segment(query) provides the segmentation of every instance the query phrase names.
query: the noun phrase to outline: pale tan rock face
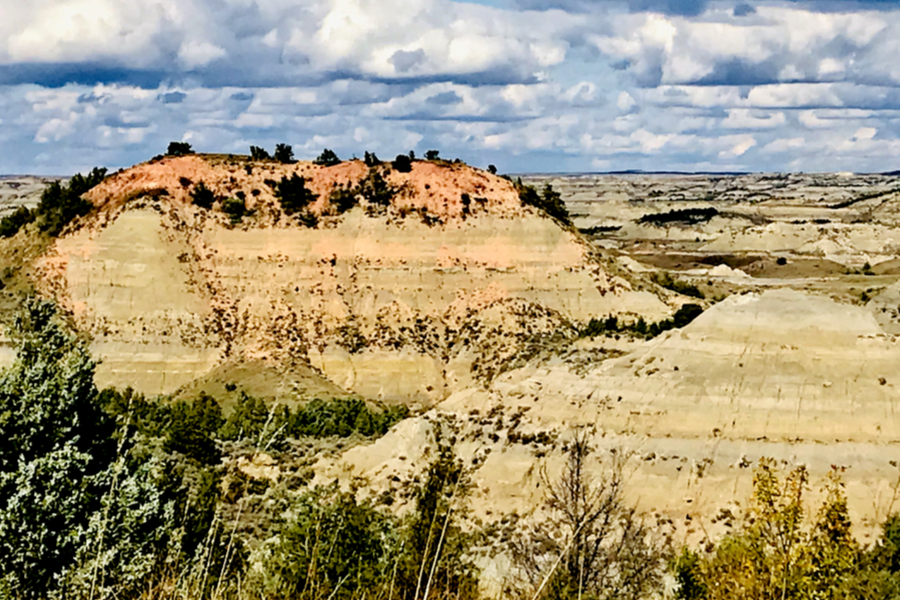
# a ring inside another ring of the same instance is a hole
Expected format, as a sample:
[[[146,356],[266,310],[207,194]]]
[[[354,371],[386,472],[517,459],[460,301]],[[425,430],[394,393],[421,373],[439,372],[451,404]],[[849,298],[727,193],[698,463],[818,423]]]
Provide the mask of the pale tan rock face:
[[[575,428],[592,427],[599,458],[612,449],[630,453],[628,491],[641,507],[672,519],[685,537],[722,534],[724,526],[711,520],[723,509],[735,511],[750,493],[753,467],[761,457],[773,457],[789,465],[806,464],[812,475],[812,498],[832,465],[848,467],[844,477],[857,533],[864,540],[897,504],[896,434],[900,429],[900,384],[895,365],[900,364],[900,339],[884,334],[869,310],[787,289],[733,296],[712,307],[686,327],[641,344],[624,356],[598,361],[597,356],[581,369],[573,359],[544,361],[500,376],[487,390],[475,388],[456,393],[427,414],[404,423],[374,444],[348,451],[339,463],[319,466],[323,480],[346,472],[368,476],[376,489],[389,486],[393,474],[406,475],[421,467],[423,448],[430,444],[428,434],[436,421],[447,417],[459,425],[457,449],[474,470],[475,500],[471,503],[480,517],[490,520],[510,511],[528,513],[541,503],[538,473],[544,468],[551,477],[560,468],[563,443]]]
[[[93,336],[95,352],[103,361],[97,376],[101,384],[131,385],[147,393],[170,393],[228,363],[252,360],[275,365],[309,364],[342,389],[386,401],[429,405],[466,386],[485,384],[520,357],[573,336],[572,323],[621,311],[660,319],[672,311],[654,292],[638,290],[614,262],[594,254],[579,236],[519,202],[510,182],[467,167],[416,163],[411,174],[392,172],[387,177],[402,192],[384,215],[370,215],[361,206],[333,217],[323,199],[314,206],[323,216],[318,227],[308,229],[282,213],[265,179],[279,179],[281,174],[302,173],[324,198],[329,185],[354,181],[368,172],[357,162],[327,169],[307,164],[289,165],[253,164],[250,170],[195,157],[140,166],[115,176],[90,193],[100,211],[80,227],[61,237],[41,262],[42,289],[69,306],[82,328]],[[253,214],[231,227],[222,213],[191,206],[186,181],[203,182],[222,195],[244,191]],[[424,208],[441,223],[430,225],[403,207]],[[468,213],[462,214],[462,193],[481,194]],[[141,192],[164,187],[167,194]]]

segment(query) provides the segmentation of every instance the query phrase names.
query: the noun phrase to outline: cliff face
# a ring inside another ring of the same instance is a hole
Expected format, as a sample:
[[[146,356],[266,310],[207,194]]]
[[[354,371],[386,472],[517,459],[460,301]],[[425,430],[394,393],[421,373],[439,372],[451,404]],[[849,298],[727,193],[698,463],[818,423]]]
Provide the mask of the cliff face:
[[[626,312],[659,319],[670,310],[653,292],[643,291],[577,235],[536,210],[522,205],[511,182],[461,164],[416,162],[408,174],[381,167],[379,171],[394,191],[390,204],[375,204],[360,196],[358,206],[340,214],[328,197],[334,189],[354,187],[372,172],[358,160],[327,168],[307,163],[286,165],[191,155],[138,166],[108,179],[89,194],[98,210],[58,240],[39,262],[39,288],[71,309],[79,326],[93,337],[101,384],[131,385],[147,393],[169,393],[206,377],[222,382],[251,363],[273,372],[269,395],[301,397],[325,393],[349,392],[393,402],[431,404],[466,386],[489,383],[498,374],[574,337],[573,324],[601,315]],[[276,182],[296,172],[319,198],[308,207],[319,223],[313,228],[284,213],[273,193]],[[201,182],[221,198],[244,197],[247,214],[234,222],[220,210],[193,206],[189,193]]]

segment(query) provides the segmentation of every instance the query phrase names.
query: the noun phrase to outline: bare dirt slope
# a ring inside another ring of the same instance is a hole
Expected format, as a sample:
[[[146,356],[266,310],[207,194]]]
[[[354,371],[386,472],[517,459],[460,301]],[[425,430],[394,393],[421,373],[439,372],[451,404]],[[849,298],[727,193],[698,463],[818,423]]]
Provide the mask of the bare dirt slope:
[[[415,161],[409,174],[382,167],[386,181],[397,190],[388,207],[361,205],[340,215],[328,199],[332,189],[354,185],[370,171],[358,160],[327,168],[309,163],[285,165],[224,157],[193,156],[163,159],[118,173],[89,193],[98,210],[62,236],[40,261],[40,288],[70,308],[81,328],[92,336],[101,364],[98,374],[102,384],[131,385],[148,393],[173,392],[215,371],[218,381],[228,377],[222,366],[256,361],[278,370],[312,367],[337,390],[387,401],[429,405],[466,386],[486,384],[503,371],[573,337],[573,325],[599,314],[630,313],[660,319],[672,312],[663,294],[590,246],[577,232],[567,229],[534,208],[522,206],[510,181],[460,164]],[[283,212],[274,194],[276,182],[296,172],[319,197],[310,207],[320,222],[312,228]],[[222,198],[245,197],[248,214],[235,224],[215,205],[211,211],[192,205],[189,193],[201,182]],[[310,396],[324,387],[291,385],[289,396]]]
[[[763,456],[809,466],[814,490],[833,464],[847,467],[844,477],[858,533],[865,539],[896,505],[898,474],[896,459],[900,386],[894,366],[900,362],[900,339],[884,334],[868,310],[789,290],[735,296],[714,306],[687,327],[640,344],[624,357],[597,351],[604,344],[581,344],[581,351],[535,364],[500,377],[489,390],[473,389],[456,393],[427,414],[404,422],[375,444],[346,452],[341,462],[319,465],[322,479],[363,474],[378,489],[388,489],[420,468],[423,449],[431,445],[435,423],[451,423],[464,459],[474,467],[476,515],[491,522],[510,512],[526,515],[541,502],[540,472],[552,474],[561,466],[563,446],[574,428],[591,427],[600,457],[612,450],[630,454],[628,490],[642,508],[674,523],[682,536],[696,538],[728,531],[721,515],[735,512],[750,490],[752,466]]]

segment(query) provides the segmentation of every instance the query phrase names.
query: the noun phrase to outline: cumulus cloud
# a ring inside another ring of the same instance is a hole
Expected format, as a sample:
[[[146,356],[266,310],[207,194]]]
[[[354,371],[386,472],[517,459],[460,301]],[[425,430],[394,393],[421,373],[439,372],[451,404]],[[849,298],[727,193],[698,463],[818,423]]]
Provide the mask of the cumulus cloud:
[[[96,164],[124,166],[161,152],[172,139],[187,139],[200,150],[246,152],[249,145],[293,144],[299,156],[316,156],[324,145],[346,157],[367,150],[386,155],[439,147],[444,154],[512,170],[662,169],[755,170],[871,170],[895,168],[900,102],[900,11],[888,5],[830,3],[775,1],[765,4],[694,0],[510,0],[503,8],[448,0],[86,0],[34,0],[5,6],[0,34],[0,171],[68,172]]]
[[[4,6],[4,19],[0,28],[0,65],[32,75],[36,83],[56,83],[73,70],[72,65],[91,65],[106,82],[140,70],[150,83],[188,78],[213,85],[296,85],[299,78],[309,83],[337,73],[363,78],[451,80],[478,75],[485,84],[532,80],[538,71],[564,61],[568,47],[565,35],[577,20],[563,13],[542,15],[439,0],[259,0],[255,2],[204,0],[37,0]]]
[[[848,14],[815,12],[809,9],[769,5],[756,7],[755,12],[735,16],[734,12],[720,9],[710,10],[698,18],[652,13],[639,13],[618,18],[609,31],[588,36],[588,41],[601,52],[633,73],[645,85],[688,84],[756,85],[781,82],[853,81],[870,83],[877,79],[894,84],[900,82],[900,69],[884,61],[887,52],[894,50],[900,29],[900,19],[895,12],[867,11]]]

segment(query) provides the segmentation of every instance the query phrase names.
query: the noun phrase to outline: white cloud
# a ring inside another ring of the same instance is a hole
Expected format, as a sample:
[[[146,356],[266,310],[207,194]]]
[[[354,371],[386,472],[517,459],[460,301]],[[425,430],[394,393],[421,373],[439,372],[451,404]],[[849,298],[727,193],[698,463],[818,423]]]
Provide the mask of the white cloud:
[[[871,140],[874,138],[878,131],[875,127],[864,127],[857,130],[851,139],[855,141],[864,141]]]
[[[791,151],[803,147],[805,140],[801,136],[796,138],[787,138],[775,140],[765,145],[760,151],[764,153],[779,153]]]
[[[70,135],[74,130],[75,124],[79,116],[75,113],[71,113],[68,118],[54,118],[50,119],[40,126],[34,138],[37,143],[47,143],[51,141],[58,141]]]
[[[878,76],[900,84],[900,67],[885,68],[883,49],[894,44],[900,33],[900,19],[895,12],[863,11],[855,13],[819,13],[807,8],[760,4],[753,19],[728,17],[721,11],[711,11],[698,17],[649,14],[630,16],[613,20],[608,32],[589,36],[589,41],[613,61],[627,61],[630,69],[640,79],[650,82],[668,84],[692,83],[710,79],[734,84],[758,83],[761,78],[770,82],[825,78],[832,80],[862,80]]]
[[[621,111],[626,112],[630,112],[637,104],[633,97],[626,91],[623,90],[619,95],[617,101],[617,106]]]
[[[722,121],[722,126],[731,129],[766,129],[780,126],[784,124],[786,120],[783,112],[771,113],[756,111],[749,109],[736,108],[729,109],[727,118]]]
[[[203,67],[216,60],[226,56],[226,51],[217,45],[205,42],[191,40],[182,44],[178,54],[179,61],[184,68],[188,70],[192,70],[198,67]]]
[[[610,3],[585,3],[579,12],[513,10],[447,0],[34,0],[6,5],[0,27],[0,77],[11,78],[0,90],[0,170],[23,171],[29,163],[47,169],[95,163],[122,165],[156,155],[172,139],[189,139],[198,149],[243,152],[251,144],[293,143],[299,155],[316,155],[325,144],[344,156],[368,150],[387,155],[436,147],[445,155],[495,162],[510,170],[569,168],[729,168],[782,170],[786,167],[864,171],[894,168],[899,144],[893,140],[900,117],[900,9],[819,13],[810,4],[770,2],[742,18],[715,4],[696,16],[622,12]],[[70,79],[89,82],[58,87]]]
[[[747,136],[729,149],[720,153],[720,157],[727,159],[738,157],[744,154],[757,143],[754,137],[750,136]]]

